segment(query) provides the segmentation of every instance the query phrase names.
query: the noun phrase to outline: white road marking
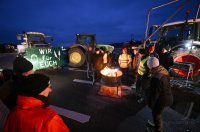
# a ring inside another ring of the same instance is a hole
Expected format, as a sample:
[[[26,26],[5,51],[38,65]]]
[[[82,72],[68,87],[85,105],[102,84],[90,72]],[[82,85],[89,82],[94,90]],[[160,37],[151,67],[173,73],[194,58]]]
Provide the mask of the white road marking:
[[[83,70],[75,68],[68,68],[68,70],[75,71],[83,72],[87,72],[87,70]]]
[[[90,120],[90,116],[88,115],[83,114],[73,111],[62,108],[52,105],[50,105],[52,109],[53,109],[59,114],[66,117],[77,121],[81,123],[85,123],[89,121]]]
[[[127,90],[131,90],[132,88],[131,87],[126,85],[122,85],[122,88]]]
[[[93,84],[92,81],[85,80],[75,79],[74,78],[73,82],[77,82],[81,83],[90,84],[92,85]]]

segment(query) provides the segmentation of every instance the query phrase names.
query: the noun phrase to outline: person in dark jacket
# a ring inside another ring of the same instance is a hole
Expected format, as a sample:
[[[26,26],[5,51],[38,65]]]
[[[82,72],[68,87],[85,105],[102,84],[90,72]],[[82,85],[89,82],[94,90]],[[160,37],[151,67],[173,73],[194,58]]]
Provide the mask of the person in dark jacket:
[[[155,131],[158,132],[163,132],[163,128],[162,113],[166,107],[171,105],[173,102],[173,98],[172,91],[170,85],[170,78],[168,72],[163,66],[159,65],[159,60],[155,57],[151,57],[147,62],[147,66],[148,66],[151,72],[150,86],[149,87],[146,92],[146,96],[147,98],[146,100],[149,107],[151,108],[152,112],[153,120],[155,124]]]
[[[17,97],[17,89],[16,84],[20,83],[23,77],[26,76],[27,76],[33,73],[33,66],[31,62],[26,59],[22,57],[16,57],[14,61],[13,62],[13,74],[14,72],[13,78],[5,82],[0,88],[0,98],[5,105],[10,109],[11,109],[15,106]]]
[[[28,76],[23,78],[24,79],[22,83],[17,87],[19,87],[16,106],[11,110],[6,121],[4,128],[4,132],[56,132],[69,132],[69,130],[68,126],[64,123],[62,119],[49,105],[49,94],[52,90],[52,89],[49,77],[45,75],[41,74],[32,74]]]
[[[2,86],[0,88],[0,99],[1,101],[4,105],[4,109],[2,109],[1,108],[0,113],[3,113],[5,117],[7,117],[9,110],[14,109],[12,108],[16,105],[17,97],[17,89],[18,89],[17,85],[21,83],[24,77],[28,75],[33,73],[33,66],[31,62],[22,57],[16,57],[14,61],[13,62],[13,70],[9,70],[12,72],[12,77],[10,77],[10,79],[4,82]],[[0,125],[0,131],[3,131],[3,125],[4,123],[6,118],[4,118],[2,121],[3,123],[1,124]]]
[[[103,54],[104,56],[103,50],[102,52],[100,48],[96,48],[95,50],[94,59],[94,77],[93,84],[96,80],[97,82],[101,77],[100,71],[105,67],[105,64],[103,62]]]
[[[172,65],[173,67],[174,61],[173,63],[173,58],[170,54],[170,50],[169,46],[165,46],[163,47],[162,48],[162,53],[160,54],[160,58],[159,59],[160,65],[161,65],[167,69],[169,72],[169,69]]]
[[[133,58],[132,62],[133,76],[134,84],[136,82],[137,78],[138,69],[140,62],[140,58],[141,60],[139,53],[139,48],[135,46],[132,47],[134,55]]]
[[[86,56],[87,70],[87,76],[89,79],[91,75],[90,72],[91,72],[93,77],[94,73],[94,57],[93,59],[94,53],[94,48],[92,47],[88,47],[88,51],[86,52]]]

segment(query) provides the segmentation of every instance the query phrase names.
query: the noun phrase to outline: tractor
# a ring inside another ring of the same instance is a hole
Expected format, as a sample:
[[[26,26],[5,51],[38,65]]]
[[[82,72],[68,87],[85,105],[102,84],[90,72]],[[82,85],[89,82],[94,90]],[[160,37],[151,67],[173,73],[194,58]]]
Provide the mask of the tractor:
[[[92,48],[93,52],[95,51],[95,48],[105,47],[106,51],[109,51],[111,54],[114,49],[114,46],[112,46],[104,44],[96,44],[96,35],[94,34],[76,34],[76,43],[69,46],[67,50],[68,57],[69,61],[69,65],[72,67],[80,67],[84,66],[84,65],[86,62],[87,53],[89,49],[89,47]]]
[[[39,69],[43,69],[51,67],[55,68],[59,68],[63,66],[64,66],[64,57],[62,51],[62,49],[58,47],[52,47],[51,43],[47,43],[53,41],[53,37],[49,36],[46,36],[45,34],[38,32],[23,32],[23,34],[19,34],[17,35],[17,39],[22,41],[20,45],[17,45],[18,53],[18,55],[24,57],[30,61],[33,65],[35,70]]]
[[[197,20],[188,20],[177,22],[172,23],[168,23],[162,26],[162,27],[159,31],[160,36],[157,40],[156,46],[158,52],[161,51],[161,47],[169,46],[171,50],[170,52],[173,57],[174,61],[174,66],[172,68],[171,72],[175,75],[182,76],[192,76],[199,75],[200,69],[200,33],[199,35],[200,28],[200,19],[195,19]]]
[[[51,44],[49,43],[47,43],[47,38],[48,38],[52,39],[50,40],[53,41],[53,38],[50,36],[46,36],[45,34],[38,32],[23,32],[23,34],[18,34],[17,36],[17,40],[21,40],[21,42],[22,40],[21,45],[17,45],[18,54],[23,54],[25,53],[25,49],[27,48],[42,47],[51,47]]]
[[[198,14],[199,6],[199,2],[197,7],[198,7],[195,18],[193,19],[188,19],[190,12],[188,9],[186,12],[186,16],[185,20],[180,21],[172,22],[169,23],[168,21],[175,16],[178,12],[182,10],[184,6],[188,4],[189,1],[187,0],[184,4],[173,13],[165,22],[160,25],[155,25],[151,26],[149,32],[149,36],[147,35],[148,31],[148,27],[150,15],[150,11],[171,4],[172,2],[167,3],[150,9],[149,10],[145,35],[144,47],[149,45],[148,44],[154,43],[156,47],[156,51],[159,53],[160,52],[162,47],[168,46],[171,50],[170,51],[171,56],[173,57],[174,63],[170,70],[171,74],[176,76],[179,77],[187,77],[187,80],[189,77],[193,78],[194,76],[198,78],[200,74],[200,19],[197,18]],[[175,2],[177,1],[172,1]]]

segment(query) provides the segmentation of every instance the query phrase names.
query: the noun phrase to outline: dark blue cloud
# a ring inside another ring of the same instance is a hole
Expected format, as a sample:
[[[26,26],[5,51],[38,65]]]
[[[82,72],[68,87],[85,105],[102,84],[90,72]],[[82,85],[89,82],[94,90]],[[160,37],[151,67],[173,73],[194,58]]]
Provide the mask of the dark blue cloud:
[[[43,32],[46,34],[54,36],[55,40],[55,44],[61,45],[65,44],[69,44],[75,42],[75,33],[86,33],[97,34],[97,43],[102,43],[121,42],[129,40],[134,33],[134,39],[141,40],[144,36],[146,26],[147,14],[148,9],[159,5],[168,2],[169,0],[156,1],[154,0],[139,0],[135,1],[131,0],[83,0],[85,1],[77,0],[20,0],[16,1],[4,0],[0,0],[0,43],[5,42],[17,42],[16,37],[17,33],[22,33],[22,31],[36,31]],[[185,1],[181,0],[180,1],[166,7],[153,11],[151,15],[150,24],[159,24],[163,21]],[[187,9],[191,9],[191,19],[195,11],[195,5],[199,0],[191,0],[190,4]],[[180,19],[184,19],[185,17],[184,13],[180,14],[173,20]],[[182,11],[185,12],[186,8]]]

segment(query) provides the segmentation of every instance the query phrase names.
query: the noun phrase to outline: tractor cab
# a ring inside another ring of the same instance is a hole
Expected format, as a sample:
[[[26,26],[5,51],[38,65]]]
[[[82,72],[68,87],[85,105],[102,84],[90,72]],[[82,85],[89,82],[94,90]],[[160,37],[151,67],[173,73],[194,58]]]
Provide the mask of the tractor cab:
[[[166,46],[170,47],[171,51],[170,51],[175,63],[175,68],[171,71],[177,75],[182,76],[192,76],[197,75],[199,74],[200,64],[200,36],[199,32],[200,28],[200,19],[196,19],[195,21],[193,20],[187,20],[165,24],[161,27],[157,25],[155,27],[155,25],[150,28],[150,34],[154,31],[152,30],[157,30],[159,27],[158,33],[158,37],[156,41],[156,48],[158,52],[161,51],[161,48]],[[193,69],[191,73],[189,74],[188,75],[188,70],[184,68],[187,64],[191,64]]]
[[[17,46],[18,52],[19,54],[24,53],[25,53],[25,49],[27,48],[42,47],[51,47],[50,41],[54,41],[53,40],[51,36],[46,36],[45,34],[38,32],[25,32],[22,34],[18,34],[17,36],[17,40],[21,41],[21,45],[19,45]]]
[[[96,35],[94,34],[76,34],[76,43],[82,45],[89,47],[95,48],[96,46]]]

